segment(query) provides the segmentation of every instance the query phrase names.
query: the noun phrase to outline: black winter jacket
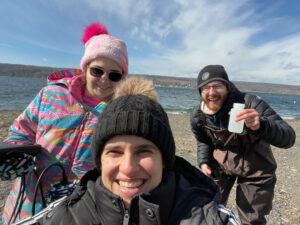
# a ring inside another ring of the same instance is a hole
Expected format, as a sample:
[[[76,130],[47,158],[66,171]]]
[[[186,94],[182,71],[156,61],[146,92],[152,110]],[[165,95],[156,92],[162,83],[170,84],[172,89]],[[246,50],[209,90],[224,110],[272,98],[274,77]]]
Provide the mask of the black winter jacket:
[[[182,158],[177,157],[175,164],[175,171],[169,172],[165,172],[163,182],[150,193],[146,193],[136,197],[132,201],[130,209],[126,210],[121,199],[102,186],[99,175],[95,170],[89,172],[82,178],[80,186],[75,190],[73,194],[64,201],[57,207],[50,211],[41,219],[36,224],[52,225],[57,224],[75,225],[96,224],[118,225],[125,224],[158,225],[174,225],[178,224],[201,225],[219,225],[224,224],[229,225],[240,224],[234,218],[233,214],[218,205],[219,199],[219,194],[218,189],[215,183]]]
[[[230,84],[230,93],[222,108],[215,115],[209,115],[202,112],[200,105],[196,106],[191,114],[191,127],[197,141],[197,157],[199,166],[204,163],[213,167],[214,163],[213,155],[213,151],[217,149],[223,151],[230,151],[235,153],[237,157],[233,160],[236,165],[232,165],[232,169],[242,165],[248,169],[248,173],[251,174],[258,170],[268,170],[268,172],[274,172],[276,168],[276,163],[271,151],[270,144],[282,148],[289,148],[294,144],[296,135],[292,127],[287,124],[267,103],[257,96],[240,92],[231,82]],[[233,103],[244,103],[246,108],[253,108],[257,110],[260,115],[260,128],[256,131],[245,128],[243,133],[239,135],[235,135],[232,139],[228,139],[232,133],[227,130],[229,118],[229,112],[233,105]],[[263,161],[254,162],[259,158],[263,158]],[[238,171],[234,171],[237,173],[241,172],[245,169],[243,168]],[[247,166],[244,162],[249,163]],[[241,164],[240,160],[244,160]],[[262,163],[265,165],[260,165]]]

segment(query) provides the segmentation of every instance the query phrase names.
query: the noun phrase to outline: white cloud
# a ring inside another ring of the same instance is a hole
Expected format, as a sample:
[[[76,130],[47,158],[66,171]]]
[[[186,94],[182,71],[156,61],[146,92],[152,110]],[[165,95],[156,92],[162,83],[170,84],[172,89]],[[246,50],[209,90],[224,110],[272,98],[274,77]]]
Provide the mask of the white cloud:
[[[232,80],[238,80],[262,82],[288,83],[293,84],[300,83],[300,31],[300,24],[291,17],[280,17],[272,12],[280,10],[283,3],[273,4],[264,10],[262,2],[243,0],[220,1],[212,0],[166,0],[162,1],[144,0],[103,0],[99,1],[89,0],[83,0],[74,5],[74,0],[52,0],[56,4],[51,8],[60,11],[59,15],[65,15],[71,22],[76,22],[68,17],[78,19],[79,24],[59,24],[59,37],[72,38],[75,29],[67,31],[67,28],[78,26],[76,32],[80,31],[87,21],[98,20],[108,25],[109,30],[117,31],[118,37],[125,40],[129,46],[130,67],[131,73],[139,73],[196,77],[199,70],[207,64],[224,64]],[[50,34],[51,41],[36,40],[32,41],[25,37],[20,37],[20,39],[30,44],[46,49],[72,54],[82,54],[73,46],[53,45],[54,34]],[[0,46],[4,47],[0,42]]]
[[[131,60],[135,65],[136,71],[133,72],[167,75],[186,76],[197,76],[198,71],[204,66],[208,64],[223,64],[227,69],[232,80],[239,80],[260,82],[291,83],[291,77],[296,82],[300,83],[300,78],[296,78],[296,74],[300,74],[300,32],[290,36],[270,41],[263,41],[259,44],[251,43],[252,38],[265,30],[264,21],[261,20],[261,16],[257,17],[253,8],[244,13],[240,13],[240,8],[249,6],[247,1],[214,2],[208,1],[177,1],[181,9],[170,26],[167,17],[162,27],[167,27],[167,31],[175,29],[181,37],[180,44],[177,48],[170,48],[166,45],[156,44],[162,48],[156,55],[142,58],[135,58]],[[144,32],[142,37],[151,36],[151,30]],[[271,23],[269,18],[266,23]],[[168,36],[168,31],[163,36]],[[276,23],[276,17],[272,23]]]
[[[100,13],[105,13],[113,15],[111,16],[116,16],[120,19],[127,23],[131,23],[135,21],[136,21],[137,18],[143,18],[143,16],[148,14],[151,10],[152,1],[150,0],[142,0],[138,1],[134,0],[125,0],[127,1],[119,0],[103,0],[99,1],[89,0],[85,0],[88,6],[94,10],[99,12]]]

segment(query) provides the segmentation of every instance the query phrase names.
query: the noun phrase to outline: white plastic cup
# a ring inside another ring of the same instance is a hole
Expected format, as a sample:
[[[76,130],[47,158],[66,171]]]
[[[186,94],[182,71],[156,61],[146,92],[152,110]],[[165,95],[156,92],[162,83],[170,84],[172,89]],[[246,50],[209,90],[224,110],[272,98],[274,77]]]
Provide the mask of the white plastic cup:
[[[230,112],[229,124],[228,125],[228,130],[233,133],[241,133],[243,132],[244,124],[244,120],[242,120],[238,122],[235,121],[237,113],[239,113],[243,108],[244,110],[245,104],[239,103],[235,103],[234,102],[233,107]]]

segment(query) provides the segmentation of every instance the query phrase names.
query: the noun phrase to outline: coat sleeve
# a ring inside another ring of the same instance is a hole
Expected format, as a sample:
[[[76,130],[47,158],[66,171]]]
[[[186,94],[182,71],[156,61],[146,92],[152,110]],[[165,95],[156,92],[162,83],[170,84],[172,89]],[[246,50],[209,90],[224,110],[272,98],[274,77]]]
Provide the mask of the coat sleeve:
[[[38,125],[39,111],[40,104],[43,93],[43,88],[39,93],[27,107],[22,113],[18,116],[10,127],[8,137],[3,141],[5,142],[13,144],[34,144],[36,139],[36,133]]]
[[[249,108],[255,108],[260,115],[260,124],[261,122],[260,128],[256,131],[247,130],[251,133],[261,138],[271,145],[281,148],[289,148],[293,146],[295,142],[296,135],[294,129],[275,112],[267,103],[257,96],[252,95],[252,99],[248,102]]]
[[[202,126],[201,120],[199,117],[199,112],[198,114],[199,107],[196,107],[192,112],[190,116],[190,119],[191,129],[196,139],[197,145],[197,161],[199,166],[201,166],[201,164],[206,164],[211,165],[212,151],[210,148],[211,141],[210,140],[205,133]]]

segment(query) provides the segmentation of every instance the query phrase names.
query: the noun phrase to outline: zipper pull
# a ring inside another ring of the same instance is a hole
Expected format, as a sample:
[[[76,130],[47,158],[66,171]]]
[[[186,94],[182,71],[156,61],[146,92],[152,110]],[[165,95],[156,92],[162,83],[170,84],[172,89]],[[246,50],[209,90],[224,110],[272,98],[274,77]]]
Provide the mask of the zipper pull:
[[[123,225],[128,225],[129,223],[129,217],[130,219],[129,214],[129,213],[127,209],[124,210]]]

